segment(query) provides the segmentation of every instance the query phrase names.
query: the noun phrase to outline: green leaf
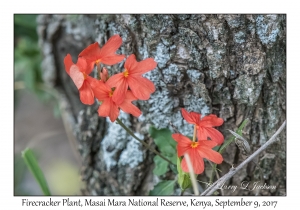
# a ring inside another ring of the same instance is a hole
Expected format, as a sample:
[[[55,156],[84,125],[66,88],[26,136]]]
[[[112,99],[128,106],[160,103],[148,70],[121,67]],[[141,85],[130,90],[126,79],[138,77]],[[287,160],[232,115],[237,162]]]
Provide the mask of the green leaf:
[[[37,30],[36,31],[37,24],[36,19],[37,15],[21,14],[23,15],[19,14],[18,15],[14,15],[14,34],[15,38],[24,37],[26,36],[27,37],[33,40],[37,40],[38,39]]]
[[[15,16],[14,14],[14,24],[19,25],[32,30],[35,31],[36,29],[37,24],[36,23],[36,19],[37,15],[20,14],[16,14]]]
[[[175,151],[176,152],[171,155],[173,156],[168,156],[172,163],[176,164],[177,158],[177,152]]]
[[[28,148],[23,151],[22,152],[22,156],[27,166],[33,175],[40,186],[44,195],[51,195],[49,188],[43,173],[40,167],[39,166],[37,161],[31,149]]]
[[[178,176],[181,177],[183,173],[181,166],[181,163],[182,157],[177,157],[177,166]]]
[[[157,129],[154,127],[150,127],[149,132],[151,136],[155,141],[155,142],[159,148],[160,149],[162,149],[167,146],[170,146],[175,149],[176,147],[176,143],[174,139],[172,138],[172,134],[170,130],[166,128],[161,129]],[[164,141],[159,141],[162,140]]]
[[[154,127],[150,127],[149,132],[150,136],[153,138],[155,143],[163,156],[169,159],[172,163],[176,164],[177,153],[176,150],[176,143],[174,139],[172,138],[172,134],[170,130],[166,128],[162,129],[157,129]],[[154,174],[159,176],[165,174],[168,170],[169,163],[164,160],[158,156],[154,156],[155,167],[153,171]],[[174,170],[174,167],[170,169]]]
[[[174,194],[174,189],[176,181],[177,180],[170,180],[172,181],[168,180],[169,181],[164,180],[166,181],[162,181],[158,183],[158,184],[154,186],[154,189],[150,191],[149,195],[159,196],[163,196],[172,195]]]
[[[176,164],[176,154],[177,156],[176,147],[176,143],[174,139],[172,138],[172,134],[170,130],[166,128],[162,129],[157,129],[154,127],[150,127],[149,132],[150,136],[153,138],[155,143],[163,155],[167,157],[175,164]]]
[[[191,180],[189,174],[184,172],[181,167],[181,162],[182,158],[177,158],[177,163],[178,179],[178,183],[181,189],[184,190],[185,190],[191,186]]]
[[[178,174],[177,166],[175,165],[170,165],[171,170],[175,173],[173,174]]]
[[[160,157],[157,154],[154,158],[155,167],[153,171],[154,174],[158,176],[165,174],[168,170],[168,162],[164,160]]]

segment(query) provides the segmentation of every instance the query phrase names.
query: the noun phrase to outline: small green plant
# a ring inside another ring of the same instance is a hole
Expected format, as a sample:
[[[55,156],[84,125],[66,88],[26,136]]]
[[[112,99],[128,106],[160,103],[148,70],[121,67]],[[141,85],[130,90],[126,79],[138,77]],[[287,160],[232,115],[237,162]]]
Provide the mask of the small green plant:
[[[22,157],[28,168],[36,180],[40,187],[44,195],[48,196],[51,195],[47,182],[43,173],[33,153],[31,149],[28,148],[23,151],[22,152]]]

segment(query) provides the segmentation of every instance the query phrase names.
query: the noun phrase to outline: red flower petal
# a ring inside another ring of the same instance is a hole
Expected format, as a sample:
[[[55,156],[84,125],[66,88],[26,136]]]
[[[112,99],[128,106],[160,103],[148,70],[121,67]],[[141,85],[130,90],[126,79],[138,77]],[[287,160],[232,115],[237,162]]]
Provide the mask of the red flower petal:
[[[224,142],[224,136],[217,130],[213,128],[207,127],[199,127],[198,131],[197,132],[198,141],[201,140],[207,140],[207,136],[208,137],[213,141],[220,145]],[[203,139],[204,138],[206,139]]]
[[[201,114],[195,112],[191,112],[189,113],[183,108],[182,107],[181,112],[182,114],[184,119],[189,123],[192,124],[197,124],[199,123],[201,118]]]
[[[177,143],[177,151],[178,157],[179,157],[183,156],[185,152],[187,152],[190,148],[191,150],[191,145],[192,141],[190,139],[183,135],[178,133],[174,133],[176,134],[172,134],[172,138],[176,141],[177,141],[178,145]]]
[[[103,59],[105,58],[114,55],[115,53],[122,44],[122,39],[119,35],[115,35],[111,37],[110,38],[110,39],[105,43],[100,52],[98,56],[101,57],[101,60],[104,64]],[[123,60],[125,56],[123,55],[117,55],[123,57]],[[109,65],[108,63],[107,65]]]
[[[110,114],[112,106],[112,100],[110,99],[106,99],[108,100],[104,100],[100,106],[99,105],[98,112],[99,116],[106,117],[108,117]]]
[[[134,54],[131,54],[126,60],[125,65],[124,63],[124,68],[128,70],[129,72],[131,69],[135,69],[137,67],[138,63],[136,60],[136,58]]]
[[[64,63],[66,72],[69,74],[70,74],[70,69],[72,65],[74,65],[73,61],[72,63],[72,58],[70,54],[67,54],[64,59]]]
[[[150,94],[154,92],[155,91],[155,87],[153,83],[149,80],[140,76],[128,76],[127,79],[127,81],[132,92],[138,99],[143,100],[147,100],[150,98]]]
[[[79,57],[82,57],[86,59],[89,71],[93,69],[95,62],[99,60],[100,62],[105,64],[108,65],[113,65],[121,61],[125,58],[125,55],[119,55],[115,54],[115,53],[122,43],[122,38],[118,35],[114,35],[107,41],[101,49],[97,41],[95,43],[90,45],[82,51],[79,55]]]
[[[215,115],[211,114],[202,118],[199,124],[199,126],[210,127],[221,126],[223,124],[224,120],[221,118],[219,118]]]
[[[99,46],[98,42],[96,42],[92,44],[85,48],[79,55],[79,57],[85,57],[87,59],[96,61],[97,60],[97,56],[99,55],[101,50]]]
[[[79,57],[76,64],[79,68],[81,72],[86,73],[84,74],[89,75],[92,71],[92,69],[89,69],[87,64],[86,59],[85,59],[81,57]]]
[[[80,97],[81,102],[88,105],[92,105],[94,102],[94,95],[92,90],[88,82],[84,82],[81,88],[79,89]]]
[[[217,164],[218,164],[222,163],[223,159],[222,155],[219,153],[215,151],[210,148],[203,146],[201,147],[197,147],[197,149],[201,157],[205,158]]]
[[[172,133],[172,137],[176,142],[180,142],[182,140],[182,136],[184,135],[177,133],[173,134]]]
[[[90,45],[81,52],[78,57],[82,57],[86,60],[88,68],[88,71],[92,71],[94,67],[94,65],[97,59],[98,59],[98,55],[100,54],[100,48],[98,42],[96,42]]]
[[[133,95],[132,91],[128,90],[126,93],[126,95],[125,99],[131,101],[129,102],[134,101],[139,99]]]
[[[119,73],[117,74],[116,74],[112,76],[107,80],[106,84],[112,88],[114,87],[118,87],[123,81],[125,79],[123,73]]]
[[[210,148],[212,148],[218,145],[216,142],[209,140],[201,140],[199,141],[198,139],[199,147],[204,146]]]
[[[156,68],[157,64],[154,60],[153,58],[148,58],[144,60],[137,63],[137,65],[134,65],[133,68],[128,69],[130,75],[141,75],[152,70]]]
[[[197,137],[198,141],[208,140],[208,133],[206,132],[206,128],[204,127],[198,127],[197,132]]]
[[[126,92],[128,88],[128,82],[127,84],[126,79],[123,74],[124,73],[119,73],[114,75],[107,80],[106,84],[111,87],[111,88],[116,87],[116,88],[113,94],[112,98],[113,100],[117,105],[122,103],[124,101]]]
[[[118,106],[124,111],[124,112],[129,113],[136,117],[139,117],[141,115],[141,111],[134,105],[130,102],[137,99],[132,93],[133,92],[129,91],[126,94],[126,95],[125,99],[121,105]]]
[[[77,65],[72,65],[70,69],[70,70],[69,74],[75,85],[76,85],[77,89],[80,89],[82,86],[84,82],[84,76],[82,72],[80,70]]]
[[[87,80],[88,80],[93,91],[95,96],[99,101],[106,100],[108,97],[109,99],[109,93],[111,90],[111,88],[107,85],[101,81],[94,78],[88,77]]]
[[[112,105],[109,117],[111,121],[112,122],[113,122],[118,118],[119,114],[119,110],[118,106],[113,103],[112,104]]]
[[[222,133],[214,128],[207,128],[207,132],[209,133],[209,137],[212,138],[210,139],[218,143],[218,145],[221,145],[224,141],[224,137]]]
[[[102,58],[101,57],[101,62],[104,64],[109,65],[113,65],[118,63],[122,61],[125,57],[125,55],[119,55],[115,54],[111,56],[106,56]]]
[[[98,110],[98,111],[99,116],[105,117],[109,117],[112,123],[113,122],[117,119],[117,118],[119,115],[119,111],[118,107],[114,104],[111,98],[108,99],[103,101]]]
[[[78,69],[81,72],[83,72],[87,74],[87,75],[91,73],[92,72],[88,70],[86,60],[82,58],[78,58],[76,65]],[[64,61],[65,69],[68,74],[70,74],[70,70],[73,65],[75,65],[72,61],[72,58],[70,54],[66,54],[68,55],[64,58]]]
[[[198,152],[197,149],[192,149],[187,152],[188,156],[189,155],[193,169],[195,174],[199,174],[203,173],[204,169],[204,163],[203,159]],[[186,158],[183,158],[182,162],[181,163],[182,170],[185,172],[189,172],[188,166],[187,165]]]

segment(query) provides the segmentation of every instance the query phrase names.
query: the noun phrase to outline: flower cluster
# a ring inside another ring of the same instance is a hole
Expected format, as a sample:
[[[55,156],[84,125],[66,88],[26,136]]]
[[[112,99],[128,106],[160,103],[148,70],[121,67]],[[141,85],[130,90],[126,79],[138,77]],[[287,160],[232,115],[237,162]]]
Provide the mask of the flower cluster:
[[[114,35],[107,41],[105,45],[101,48],[97,42],[88,46],[78,55],[77,64],[73,63],[71,55],[67,54],[64,60],[65,69],[67,73],[73,81],[79,92],[81,102],[88,105],[92,105],[97,98],[100,103],[98,111],[99,116],[108,117],[113,122],[118,118],[120,109],[137,117],[141,115],[141,110],[131,102],[138,100],[148,100],[150,96],[155,90],[154,84],[149,80],[143,77],[143,74],[156,68],[157,64],[153,58],[148,58],[142,61],[138,62],[134,54],[129,55],[124,63],[124,71],[110,76],[107,69],[104,66],[101,70],[101,64],[110,65],[116,64],[124,60],[126,56],[115,53],[122,44],[122,38],[118,35]],[[192,142],[189,138],[178,133],[172,135],[173,139],[177,142],[177,156],[180,157],[187,153],[190,157],[195,174],[201,174],[204,170],[204,164],[203,157],[219,165],[223,160],[222,156],[211,148],[223,143],[224,139],[223,135],[213,127],[223,125],[223,119],[219,118],[215,115],[209,115],[201,118],[201,114],[194,112],[187,112],[184,108],[181,111],[184,118],[187,122],[194,125],[194,134]],[[181,167],[184,172],[189,172],[185,157],[181,162]],[[96,64],[100,80],[90,76]]]
[[[141,76],[144,75],[143,74],[156,68],[157,64],[153,58],[148,58],[142,61],[137,62],[135,55],[131,54],[126,60],[124,66],[124,71],[110,77],[107,70],[104,66],[101,71],[100,64],[113,65],[118,63],[124,60],[125,55],[116,54],[117,49],[122,45],[122,38],[118,35],[113,35],[101,49],[97,42],[90,45],[80,53],[76,64],[74,64],[70,54],[67,54],[64,60],[65,68],[66,72],[71,78],[79,91],[80,98],[81,102],[88,105],[93,105],[95,98],[99,100],[101,104],[98,110],[99,116],[105,117],[109,117],[112,122],[116,120],[119,114],[119,109],[136,117],[141,116],[141,111],[131,102],[137,100],[147,100],[150,98],[150,94],[155,91],[155,86],[151,81]],[[100,80],[89,76],[93,70],[96,64],[99,74]]]
[[[213,162],[218,164],[222,163],[223,159],[220,153],[216,152],[212,148],[223,143],[224,139],[223,135],[217,130],[212,127],[219,126],[223,124],[223,119],[219,118],[215,115],[210,115],[206,116],[201,119],[201,114],[194,112],[188,113],[185,109],[181,109],[182,114],[185,120],[189,123],[194,124],[195,128],[194,137],[192,142],[188,137],[178,133],[172,135],[172,137],[177,143],[177,153],[178,157],[185,156],[183,155],[187,153],[189,155],[193,169],[196,174],[201,174],[204,170],[204,164],[203,157]],[[189,172],[188,166],[185,158],[183,158],[181,162],[181,167],[184,172]],[[196,135],[198,140],[196,142]]]

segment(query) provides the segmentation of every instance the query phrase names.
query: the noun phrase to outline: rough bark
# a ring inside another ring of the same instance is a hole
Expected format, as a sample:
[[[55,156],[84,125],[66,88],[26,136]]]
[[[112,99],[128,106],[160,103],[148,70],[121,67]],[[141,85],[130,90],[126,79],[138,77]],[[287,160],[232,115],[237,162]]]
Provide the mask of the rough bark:
[[[82,177],[86,184],[83,194],[92,195],[146,195],[159,179],[152,174],[153,164],[153,154],[144,148],[117,125],[104,118],[98,117],[97,112],[98,104],[87,106],[80,102],[77,89],[64,70],[63,60],[67,52],[71,54],[75,63],[79,53],[87,46],[97,40],[101,46],[113,35],[118,34],[123,38],[123,43],[118,53],[129,55],[134,53],[139,61],[152,56],[159,65],[156,69],[144,75],[155,83],[156,90],[149,100],[137,102],[144,115],[138,119],[124,113],[119,117],[146,142],[154,145],[146,130],[150,124],[158,128],[168,127],[170,120],[184,135],[191,135],[192,127],[183,120],[179,110],[183,107],[188,110],[208,114],[213,113],[224,119],[224,124],[219,128],[227,138],[230,134],[227,129],[235,130],[247,117],[249,121],[242,135],[248,139],[253,152],[267,141],[286,118],[286,15],[280,15],[148,15],[40,15],[37,20],[40,45],[44,56],[43,64],[43,73],[45,82],[58,90],[67,105],[67,118],[77,140],[77,146],[82,159]],[[238,189],[234,192],[225,189],[224,195],[286,195],[286,131],[278,137],[278,142],[270,147],[258,160],[259,168],[252,163],[232,178],[228,184],[240,186],[241,181],[256,181],[276,186],[276,190],[249,191]],[[224,174],[234,165],[238,165],[243,159],[237,146],[233,142],[225,151],[220,175]],[[108,69],[112,73],[121,71],[123,62]],[[208,181],[209,177],[208,173],[197,176],[204,181]],[[262,181],[260,175],[260,169],[262,174]]]

